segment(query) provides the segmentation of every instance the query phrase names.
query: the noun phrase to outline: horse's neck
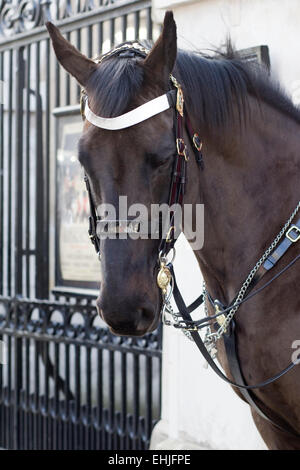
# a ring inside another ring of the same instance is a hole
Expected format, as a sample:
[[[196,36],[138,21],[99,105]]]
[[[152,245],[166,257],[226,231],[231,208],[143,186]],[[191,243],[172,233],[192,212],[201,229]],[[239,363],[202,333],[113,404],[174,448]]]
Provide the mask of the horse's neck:
[[[216,150],[217,145],[207,142],[207,146],[205,171],[199,176],[205,213],[204,232],[204,247],[196,254],[205,279],[214,295],[225,301],[230,301],[245,278],[281,229],[296,206],[299,199],[300,139],[300,125],[266,105],[264,115],[260,115],[239,134],[236,128],[227,138],[227,145],[223,145],[223,150]]]

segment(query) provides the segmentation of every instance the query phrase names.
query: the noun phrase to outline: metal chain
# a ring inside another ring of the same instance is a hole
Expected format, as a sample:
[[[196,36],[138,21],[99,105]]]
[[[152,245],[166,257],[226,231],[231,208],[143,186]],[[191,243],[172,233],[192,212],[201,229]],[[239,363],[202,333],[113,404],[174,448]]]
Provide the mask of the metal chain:
[[[208,334],[208,340],[215,342],[222,337],[229,325],[231,321],[238,309],[240,305],[235,305],[242,301],[250,284],[256,273],[260,267],[278,244],[281,239],[285,233],[288,227],[291,225],[292,221],[300,208],[300,200],[295,209],[286,223],[282,229],[260,259],[253,268],[245,281],[242,286],[239,292],[234,305],[228,314],[224,322],[220,327],[216,333]]]
[[[234,304],[232,308],[229,312],[224,322],[216,332],[212,332],[210,324],[207,327],[204,342],[209,352],[213,358],[215,357],[217,352],[216,343],[226,331],[230,323],[238,309],[241,301],[242,301],[253,278],[260,267],[265,261],[271,252],[274,250],[292,222],[300,207],[300,200],[295,209],[281,230],[259,260],[252,269],[242,286],[237,296]],[[176,315],[171,305],[170,301],[171,295],[172,297],[173,286],[171,286],[169,294],[165,296],[163,303],[162,314],[163,322],[168,326],[176,324],[177,325],[181,325],[180,320],[179,321],[180,315]],[[205,318],[209,317],[207,302],[207,293],[205,281],[203,281],[203,288],[204,306]],[[180,327],[181,330],[186,337],[192,341],[193,339],[188,328],[184,328]],[[173,323],[165,317],[166,312],[173,317]],[[171,263],[172,264],[174,257]]]
[[[166,300],[163,307],[163,312],[162,317],[164,324],[168,326],[172,326],[175,324],[179,324],[179,319],[178,314],[177,316],[173,310],[173,309],[169,300]],[[181,328],[182,333],[190,340],[193,341],[193,339],[190,333],[187,329],[183,329]],[[169,320],[165,318],[165,316],[166,312],[171,315],[173,319],[173,323]]]
[[[162,320],[165,325],[170,326],[177,325],[180,323],[179,318],[182,315],[176,315],[172,307],[170,300],[173,294],[174,282],[173,277],[169,286],[169,292],[164,294],[163,295],[162,316]],[[174,246],[172,249],[173,251],[172,256],[170,261],[167,260],[167,256],[160,252],[158,257],[160,265],[163,261],[163,263],[169,266],[173,265],[176,255],[176,251]],[[182,332],[189,340],[194,341],[189,331],[185,329],[181,329]],[[174,321],[172,322],[166,318],[166,314],[170,314]]]
[[[211,340],[211,336],[213,333],[211,327],[211,325],[207,325],[204,339],[204,343],[207,349],[213,360],[215,359],[218,351],[217,350],[215,342]],[[203,279],[203,292],[202,290],[204,301],[204,310],[206,319],[209,315],[207,303],[207,293],[205,281]],[[208,367],[208,363],[206,361],[205,366],[206,369]]]

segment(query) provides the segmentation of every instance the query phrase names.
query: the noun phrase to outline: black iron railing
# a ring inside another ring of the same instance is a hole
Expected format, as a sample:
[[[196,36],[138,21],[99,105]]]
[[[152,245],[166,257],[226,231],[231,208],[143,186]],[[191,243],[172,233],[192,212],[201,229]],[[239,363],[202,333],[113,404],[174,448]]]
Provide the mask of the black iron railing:
[[[6,363],[0,366],[0,447],[21,449],[147,449],[153,424],[160,418],[160,405],[161,332],[157,331],[142,339],[120,338],[111,335],[98,318],[94,306],[94,297],[81,294],[69,288],[68,293],[53,295],[55,227],[55,119],[51,110],[78,104],[79,87],[59,66],[54,56],[44,22],[50,19],[56,22],[68,39],[91,58],[121,41],[135,38],[152,39],[151,2],[147,0],[91,1],[10,0],[0,2],[0,79],[4,84],[4,101],[0,105],[0,339],[6,351]]]
[[[160,387],[161,347],[157,333],[148,335],[143,339],[117,337],[110,334],[107,328],[103,328],[93,306],[84,302],[69,305],[58,302],[38,301],[0,298],[0,327],[1,339],[4,343],[6,364],[1,366],[0,381],[0,446],[6,448],[31,449],[148,449],[151,431],[160,414]]]

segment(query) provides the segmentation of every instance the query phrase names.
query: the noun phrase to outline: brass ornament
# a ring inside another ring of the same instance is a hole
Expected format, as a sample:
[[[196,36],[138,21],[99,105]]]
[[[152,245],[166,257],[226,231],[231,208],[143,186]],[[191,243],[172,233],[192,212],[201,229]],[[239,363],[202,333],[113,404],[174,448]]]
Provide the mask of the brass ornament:
[[[160,269],[157,276],[157,282],[158,286],[162,291],[163,295],[166,295],[167,289],[171,281],[172,275],[171,277],[171,273],[168,267],[163,263],[161,263]]]
[[[184,109],[184,99],[183,95],[182,88],[179,86],[177,90],[177,97],[176,108],[180,115],[183,117]]]
[[[220,315],[216,318],[217,322],[220,326],[221,327],[223,326],[226,320],[226,318],[225,314],[222,314]],[[219,306],[220,305],[215,304],[215,313],[218,314],[221,310]]]
[[[226,318],[224,314],[222,314],[218,316],[217,319],[218,324],[222,327],[224,325]]]
[[[173,84],[177,89],[176,110],[177,108],[178,113],[183,117],[184,109],[184,98],[182,88],[175,77],[174,77],[171,73],[170,78]]]

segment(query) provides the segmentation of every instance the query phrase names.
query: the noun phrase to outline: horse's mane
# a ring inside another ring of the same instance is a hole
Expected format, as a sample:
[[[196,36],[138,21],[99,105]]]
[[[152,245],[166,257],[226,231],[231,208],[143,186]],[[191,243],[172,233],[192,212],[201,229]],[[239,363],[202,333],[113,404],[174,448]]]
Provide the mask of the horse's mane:
[[[173,73],[183,87],[185,99],[191,114],[201,118],[202,122],[210,128],[214,128],[226,125],[232,117],[233,107],[237,103],[240,116],[247,116],[249,95],[256,97],[260,102],[264,102],[300,123],[300,111],[292,102],[276,81],[271,78],[264,67],[253,62],[249,63],[241,58],[228,40],[225,52],[216,51],[216,55],[210,56],[197,52],[190,52],[179,49]],[[105,59],[91,77],[87,87],[91,92],[92,96],[89,95],[96,113],[105,117],[114,117],[123,113],[127,110],[132,100],[141,90],[143,83],[143,69],[139,64],[141,58],[125,58],[114,56]]]

